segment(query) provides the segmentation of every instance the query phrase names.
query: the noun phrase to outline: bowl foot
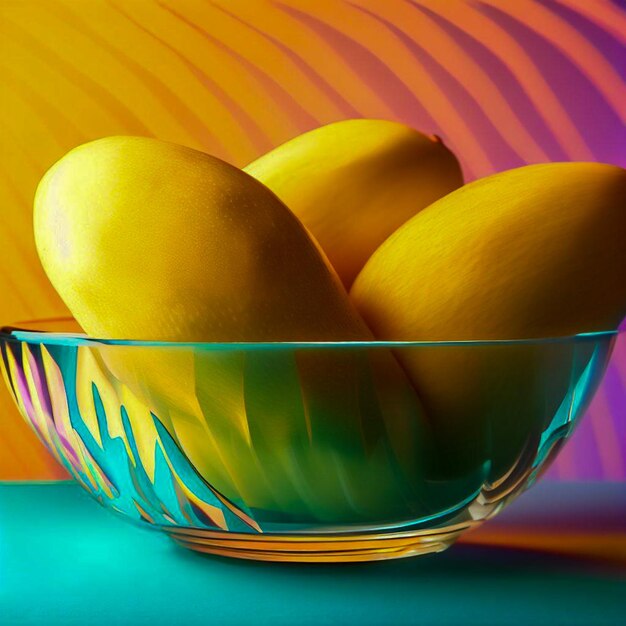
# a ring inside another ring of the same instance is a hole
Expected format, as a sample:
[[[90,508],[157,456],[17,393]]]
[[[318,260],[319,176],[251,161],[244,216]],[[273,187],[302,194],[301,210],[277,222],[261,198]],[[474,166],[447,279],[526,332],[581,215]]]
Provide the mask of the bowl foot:
[[[186,529],[166,530],[169,536],[179,545],[198,552],[251,560],[293,562],[350,562],[383,560],[410,557],[443,551],[450,546],[465,529],[457,525],[449,529],[387,533],[294,535],[262,534],[245,534],[203,530]]]

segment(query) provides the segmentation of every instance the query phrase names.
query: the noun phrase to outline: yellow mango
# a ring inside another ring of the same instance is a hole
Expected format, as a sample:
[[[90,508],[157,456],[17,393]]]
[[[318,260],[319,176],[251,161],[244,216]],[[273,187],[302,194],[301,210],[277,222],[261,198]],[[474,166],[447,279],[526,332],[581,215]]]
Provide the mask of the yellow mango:
[[[87,334],[99,337],[194,342],[226,342],[367,340],[373,337],[352,306],[343,285],[303,225],[274,194],[249,175],[207,154],[151,139],[118,136],[89,143],[70,152],[47,173],[37,191],[35,206],[36,243],[47,274]],[[231,501],[254,510],[261,519],[266,510],[277,521],[356,521],[378,523],[389,515],[411,518],[420,512],[422,417],[417,396],[388,351],[343,352],[339,349],[255,349],[106,345],[99,350],[100,366],[154,412],[199,473]],[[155,452],[155,429],[144,428],[134,434],[144,457]],[[380,482],[375,490],[369,488],[374,477]]]
[[[369,257],[392,232],[426,206],[463,184],[459,163],[438,137],[425,135],[403,124],[382,120],[354,119],[329,124],[296,137],[266,154],[247,166],[245,171],[265,184],[293,211],[319,242],[347,289]]]
[[[437,201],[401,227],[373,254],[351,289],[352,300],[378,339],[429,341],[526,339],[615,329],[626,314],[626,171],[616,166],[591,163],[556,163],[523,167],[474,182]],[[395,353],[416,387],[436,434],[441,473],[466,472],[489,459],[492,481],[497,483],[529,446],[534,445],[591,357],[582,347],[560,343],[551,347],[523,344],[433,347]]]
[[[91,335],[113,338],[198,341],[347,340],[369,338],[369,333],[352,309],[338,279],[303,226],[277,198],[253,178],[218,159],[182,146],[139,137],[111,137],[85,144],[69,152],[46,173],[37,190],[35,201],[35,238],[40,257],[49,278],[82,327]]]

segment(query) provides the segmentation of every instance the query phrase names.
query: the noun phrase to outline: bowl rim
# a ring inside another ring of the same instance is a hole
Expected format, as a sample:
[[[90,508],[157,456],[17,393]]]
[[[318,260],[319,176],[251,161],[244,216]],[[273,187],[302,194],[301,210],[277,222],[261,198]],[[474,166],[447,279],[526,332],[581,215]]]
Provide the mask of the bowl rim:
[[[613,338],[626,333],[626,325],[622,324],[618,329],[587,332],[570,335],[529,338],[450,340],[408,340],[388,341],[380,340],[364,341],[318,341],[206,342],[179,342],[163,340],[143,340],[98,338],[79,333],[71,333],[31,330],[29,326],[54,322],[75,322],[72,316],[27,320],[0,327],[0,343],[5,342],[52,345],[59,345],[68,347],[85,346],[122,346],[180,348],[194,348],[217,351],[234,350],[311,349],[348,348],[397,348],[475,346],[535,345],[585,342]]]

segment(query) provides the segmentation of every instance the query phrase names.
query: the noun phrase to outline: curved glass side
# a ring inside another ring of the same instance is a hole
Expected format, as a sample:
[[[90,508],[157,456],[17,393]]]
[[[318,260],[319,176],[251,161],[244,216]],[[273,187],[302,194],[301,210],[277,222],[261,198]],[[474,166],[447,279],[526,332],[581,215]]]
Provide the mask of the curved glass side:
[[[24,340],[5,332],[0,339],[3,373],[23,415],[70,474],[105,506],[136,521],[158,525],[245,533],[350,532],[356,529],[428,528],[483,519],[534,481],[572,431],[602,377],[616,333],[601,333],[555,341],[493,342],[410,345],[369,344],[295,347],[287,344],[267,350],[234,345],[229,349],[207,350],[201,345],[82,344],[69,341]]]

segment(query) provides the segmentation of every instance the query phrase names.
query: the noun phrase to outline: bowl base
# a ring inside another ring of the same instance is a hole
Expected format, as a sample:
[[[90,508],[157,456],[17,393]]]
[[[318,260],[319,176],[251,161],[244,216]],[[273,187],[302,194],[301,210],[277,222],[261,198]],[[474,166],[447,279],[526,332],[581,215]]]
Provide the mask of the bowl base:
[[[451,527],[434,530],[417,530],[391,533],[319,534],[314,535],[298,534],[283,535],[273,534],[245,534],[193,529],[164,529],[177,544],[194,551],[228,557],[264,561],[297,562],[344,562],[375,561],[410,557],[443,551],[450,546],[468,526],[457,524]]]

